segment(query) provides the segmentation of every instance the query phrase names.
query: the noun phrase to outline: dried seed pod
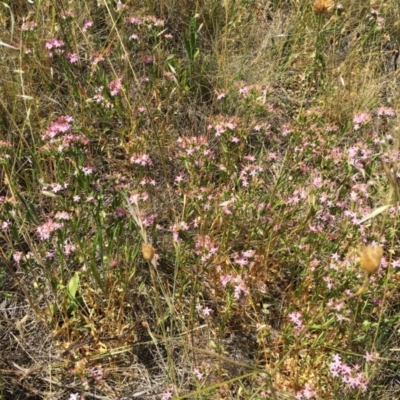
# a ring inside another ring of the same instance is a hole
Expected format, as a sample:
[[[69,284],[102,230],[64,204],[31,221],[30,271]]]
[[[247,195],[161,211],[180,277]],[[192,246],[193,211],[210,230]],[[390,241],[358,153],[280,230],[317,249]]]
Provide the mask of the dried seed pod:
[[[379,245],[375,245],[373,246],[367,246],[362,248],[360,252],[359,262],[362,269],[368,273],[368,274],[372,274],[376,272],[380,267],[381,261],[383,254],[383,248]]]
[[[142,243],[142,253],[145,260],[149,262],[152,261],[153,258],[155,253],[155,250],[150,244],[146,243]]]
[[[316,14],[327,14],[333,11],[335,5],[333,0],[315,0],[313,6],[313,10],[315,13]]]

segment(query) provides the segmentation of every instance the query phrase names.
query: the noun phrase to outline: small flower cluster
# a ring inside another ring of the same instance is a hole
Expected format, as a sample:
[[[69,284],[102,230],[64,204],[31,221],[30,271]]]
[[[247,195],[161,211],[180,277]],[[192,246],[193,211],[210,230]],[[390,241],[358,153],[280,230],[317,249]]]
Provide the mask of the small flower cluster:
[[[52,219],[50,219],[47,221],[42,225],[37,228],[37,233],[41,240],[46,240],[50,238],[51,233],[62,228],[64,224],[56,222]]]
[[[245,251],[241,252],[236,252],[232,254],[232,258],[234,263],[242,267],[246,266],[250,270],[254,265],[258,257],[256,254],[255,250],[250,249],[250,250]]]
[[[367,111],[362,111],[354,115],[353,120],[353,128],[355,131],[359,130],[362,126],[366,126],[372,119],[372,114]],[[393,117],[396,115],[394,109],[391,107],[380,106],[376,111],[376,114],[380,117]]]
[[[52,139],[58,135],[58,134],[67,132],[71,129],[72,125],[73,118],[71,116],[65,115],[67,116],[63,116],[59,117],[56,121],[53,121],[42,136],[42,140],[51,139]]]
[[[371,114],[366,111],[363,111],[356,114],[353,119],[353,128],[356,132],[358,130],[363,126],[367,125],[371,120]]]
[[[290,320],[295,326],[295,330],[298,332],[299,332],[304,329],[302,318],[302,316],[300,312],[293,312],[288,315],[288,316]]]
[[[122,77],[112,81],[108,84],[108,89],[109,87],[110,91],[111,96],[115,97],[121,90],[122,88]]]
[[[313,387],[309,384],[305,384],[304,390],[297,392],[296,397],[297,400],[305,399],[309,400],[317,398],[316,397],[316,393]]]
[[[65,56],[68,61],[72,64],[74,64],[78,62],[79,60],[79,55],[76,53],[72,53],[70,52],[65,55],[67,56]]]
[[[4,160],[4,161],[10,159],[11,155],[6,152],[12,149],[13,147],[11,143],[7,141],[4,141],[0,140],[0,162]]]
[[[65,43],[61,40],[59,40],[55,38],[53,38],[46,42],[45,46],[49,53],[48,53],[50,57],[52,57],[56,54],[63,54],[65,50],[64,51]]]
[[[83,25],[82,30],[83,33],[86,33],[90,27],[91,28],[94,24],[95,23],[91,20],[86,20]]]
[[[234,292],[233,291],[233,296],[235,299],[239,299],[249,294],[249,290],[246,285],[245,281],[243,280],[242,276],[238,275],[228,274],[224,274],[220,276],[220,281],[223,287],[227,287],[228,284],[233,288]]]
[[[76,16],[75,12],[70,10],[67,10],[61,14],[61,18],[64,20],[71,19],[75,18]]]
[[[379,11],[373,8],[372,7],[370,11],[371,15],[370,19],[375,21],[377,25],[378,30],[382,30],[384,28],[385,24],[385,20],[384,18],[379,16]]]
[[[94,103],[100,104],[106,109],[110,109],[114,107],[114,105],[103,96],[102,92],[104,88],[105,87],[101,86],[96,89],[96,93],[91,99],[91,101],[96,102]]]
[[[271,87],[266,88],[265,85],[259,84],[248,85],[243,82],[239,82],[235,83],[235,85],[238,89],[238,94],[245,99],[249,97],[250,93],[256,96],[261,96],[261,98],[265,98],[268,93],[271,93],[275,90]]]
[[[143,166],[149,166],[153,165],[153,163],[149,155],[145,154],[141,154],[133,153],[130,159],[130,163],[133,164],[135,164]]]
[[[244,159],[249,163],[242,165],[240,175],[240,179],[243,187],[248,187],[249,185],[249,181],[257,182],[262,184],[262,180],[258,179],[257,180],[258,175],[262,173],[264,170],[264,168],[258,165],[253,164],[256,160],[257,159],[253,156],[249,156],[249,155],[244,157]]]
[[[391,107],[386,107],[382,106],[378,108],[377,113],[378,116],[386,116],[393,117],[396,115],[394,109]]]
[[[130,16],[132,17],[128,17],[125,19],[126,23],[136,26],[145,25],[150,28],[155,27],[163,27],[164,25],[164,20],[157,18],[153,16],[138,17]]]
[[[34,21],[25,21],[21,26],[21,30],[24,31],[32,31],[38,26],[36,22]]]
[[[42,140],[48,140],[47,144],[41,149],[43,151],[54,148],[60,153],[67,149],[71,148],[75,145],[78,145],[82,147],[87,151],[86,147],[88,146],[89,142],[86,138],[80,135],[76,135],[71,133],[66,133],[72,129],[72,124],[73,118],[67,115],[59,117],[56,121],[53,121],[42,136]]]
[[[213,159],[214,157],[209,147],[208,139],[205,136],[201,135],[199,136],[190,137],[182,136],[177,139],[178,148],[180,149],[179,156],[183,158],[191,157],[197,160],[193,163],[197,166],[202,166],[204,162],[199,160],[203,157],[207,157],[207,159]]]
[[[201,256],[201,260],[203,264],[204,263],[211,259],[211,257],[217,253],[218,247],[215,246],[215,244],[208,235],[199,235],[195,244],[195,254]]]
[[[210,316],[213,311],[212,309],[207,306],[202,306],[201,304],[197,304],[196,306],[196,310],[201,317],[205,318],[209,316]]]
[[[199,381],[201,381],[209,374],[211,369],[210,365],[204,362],[201,362],[203,363],[199,366],[194,366],[193,371],[194,374]]]
[[[182,221],[181,222],[174,224],[171,229],[173,236],[173,240],[175,243],[179,242],[180,238],[179,237],[179,232],[182,231],[187,231],[189,230],[189,226],[186,222]]]
[[[333,377],[341,379],[342,383],[344,383],[346,387],[350,389],[354,389],[359,388],[364,393],[366,392],[369,382],[363,372],[360,372],[360,366],[356,365],[352,367],[342,362],[341,358],[339,354],[335,354],[332,361],[329,365],[330,371]]]
[[[215,122],[208,125],[207,128],[208,131],[213,131],[215,136],[216,137],[220,137],[224,132],[229,131],[234,131],[237,127],[240,122],[241,122],[240,118],[236,117],[231,117],[217,116]]]

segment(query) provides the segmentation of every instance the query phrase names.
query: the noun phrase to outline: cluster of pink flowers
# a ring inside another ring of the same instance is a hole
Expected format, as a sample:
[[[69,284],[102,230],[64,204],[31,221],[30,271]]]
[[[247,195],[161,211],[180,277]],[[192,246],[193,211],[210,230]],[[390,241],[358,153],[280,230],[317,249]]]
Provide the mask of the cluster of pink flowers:
[[[86,33],[88,29],[94,25],[94,22],[91,20],[86,20],[83,25],[82,30],[83,33]]]
[[[64,20],[72,18],[75,18],[76,16],[75,12],[70,10],[68,10],[66,11],[61,14],[61,18]]]
[[[34,21],[25,21],[21,26],[21,30],[24,31],[32,31],[38,26],[36,22]]]
[[[63,150],[71,147],[76,144],[81,146],[85,148],[87,147],[89,143],[88,139],[80,135],[71,134],[67,134],[61,138],[58,144],[58,149],[57,147],[58,152],[62,152]],[[87,150],[84,151],[87,152]]]
[[[249,186],[249,181],[255,180],[259,182],[260,182],[259,179],[256,179],[259,174],[265,170],[260,166],[249,163],[241,166],[240,179],[243,187],[245,187]],[[248,158],[252,156],[245,156],[244,158],[249,161],[254,162],[256,157],[252,158]]]
[[[22,252],[15,252],[13,255],[13,257],[14,261],[18,264],[22,261],[24,257],[24,253]]]
[[[53,121],[42,136],[42,139],[45,140],[50,138],[51,139],[58,135],[58,134],[67,132],[71,129],[72,125],[73,118],[70,116],[61,116],[55,121]]]
[[[110,93],[113,97],[115,96],[121,91],[122,87],[122,77],[112,81],[108,84],[108,88],[110,89]]]
[[[6,159],[10,159],[12,157],[6,151],[11,149],[13,147],[11,143],[7,141],[4,141],[0,140],[0,161],[2,161]]]
[[[172,231],[173,236],[173,240],[174,242],[178,242],[180,240],[179,237],[179,232],[182,231],[187,231],[189,230],[189,226],[186,222],[182,221],[181,222],[174,224],[171,229]]]
[[[341,358],[339,354],[335,354],[332,361],[329,365],[330,371],[333,377],[341,379],[342,383],[344,383],[347,388],[351,389],[360,388],[363,393],[366,392],[369,382],[363,372],[360,372],[360,365],[355,365],[352,367],[342,362]]]
[[[306,400],[315,399],[316,397],[316,393],[313,387],[309,384],[305,384],[305,386],[303,390],[298,392],[296,395],[296,399],[300,400],[303,399],[308,399]]]
[[[67,239],[64,243],[64,248],[63,246],[64,251],[64,255],[67,256],[68,256],[74,252],[75,252],[76,248],[76,246],[69,241]]]
[[[42,136],[42,140],[48,140],[48,142],[45,146],[40,149],[43,151],[54,148],[59,152],[61,152],[71,147],[76,144],[86,148],[89,143],[88,139],[80,135],[76,135],[71,133],[66,133],[71,130],[73,118],[70,116],[61,116],[55,121],[51,122],[49,126]]]
[[[379,30],[384,28],[385,23],[385,19],[384,18],[379,16],[379,13],[377,9],[371,8],[370,12],[371,14],[371,19],[375,19],[377,26]]]
[[[72,64],[74,64],[78,62],[79,60],[79,55],[76,53],[72,53],[70,52],[65,55],[67,56],[65,56],[68,61]]]
[[[231,255],[233,262],[238,265],[242,267],[246,266],[248,270],[249,269],[253,268],[255,262],[258,258],[257,254],[256,254],[255,250],[250,249],[245,251],[240,252],[236,252]]]
[[[178,392],[177,391],[177,389],[174,385],[170,384],[162,394],[162,400],[168,400],[172,398],[174,393]]]
[[[164,25],[164,20],[160,19],[157,18],[153,16],[138,17],[130,16],[132,17],[128,17],[125,19],[126,23],[137,26],[144,24],[149,27],[163,27]]]
[[[37,233],[41,240],[46,240],[50,238],[51,233],[62,228],[64,224],[56,222],[52,219],[50,219],[42,225],[37,228]]]
[[[155,222],[158,216],[158,214],[156,213],[148,213],[150,214],[145,214],[141,216],[142,222],[145,227],[154,225]]]
[[[354,130],[358,130],[363,126],[368,124],[372,119],[372,117],[370,113],[366,111],[362,111],[354,115],[353,120],[353,126]],[[380,106],[377,110],[376,113],[378,116],[382,116],[393,117],[396,115],[394,109],[391,107]]]
[[[199,167],[203,166],[204,160],[201,158],[205,157],[208,159],[213,159],[214,156],[209,148],[209,145],[207,137],[202,135],[190,137],[183,136],[178,138],[177,143],[180,150],[180,156],[186,158],[187,156],[196,158],[194,164]]]
[[[61,40],[59,40],[55,38],[53,38],[46,42],[45,46],[48,51],[49,49],[49,56],[53,58],[54,54],[60,54],[64,53],[64,51],[65,43]]]
[[[288,316],[290,320],[295,326],[296,331],[300,331],[304,328],[302,318],[302,316],[300,312],[293,312],[288,315]]]
[[[213,311],[212,309],[207,306],[202,306],[201,304],[197,304],[196,306],[196,310],[201,317],[205,318],[209,316],[210,316]]]
[[[394,117],[396,115],[394,109],[391,107],[386,107],[382,106],[378,108],[377,113],[378,116],[387,116]]]
[[[353,119],[353,128],[355,131],[359,130],[361,126],[365,125],[371,121],[371,114],[366,111],[363,111],[356,114]]]
[[[240,118],[236,117],[231,117],[217,116],[215,122],[208,125],[207,128],[208,131],[214,131],[215,137],[220,137],[224,132],[228,131],[232,131],[236,129],[238,125],[241,121]]]
[[[139,165],[144,166],[148,165],[149,166],[153,165],[153,163],[149,155],[145,154],[139,154],[135,153],[131,156],[130,161],[130,163]]]
[[[60,211],[62,212],[57,212],[55,215],[55,219],[68,221],[68,220],[72,219],[71,218],[70,214],[64,211]]]
[[[242,277],[239,275],[228,274],[224,274],[220,276],[220,281],[223,287],[227,287],[228,283],[234,290],[233,297],[236,299],[240,299],[241,297],[249,294],[249,289],[248,289],[246,284]]]
[[[199,256],[201,256],[201,261],[204,263],[208,261],[211,257],[217,253],[218,249],[219,248],[215,246],[215,244],[208,235],[199,235],[197,238],[195,245],[195,254]]]
[[[139,184],[142,186],[148,185],[155,186],[157,185],[157,182],[152,178],[147,176],[142,178]]]
[[[105,57],[108,57],[110,53],[111,49],[107,49],[104,52],[96,51],[90,55],[91,64],[92,66],[96,66],[99,63],[105,60]]]
[[[248,98],[249,94],[253,94],[256,96],[260,96],[263,100],[265,99],[267,94],[272,92],[275,90],[271,87],[268,87],[268,88],[264,85],[260,84],[248,85],[244,85],[243,87],[243,82],[238,82],[234,84],[236,85],[234,86],[238,87],[238,94],[245,99]]]
[[[209,374],[211,369],[209,364],[202,362],[203,363],[199,366],[194,366],[193,371],[194,374],[199,381],[201,381]]]

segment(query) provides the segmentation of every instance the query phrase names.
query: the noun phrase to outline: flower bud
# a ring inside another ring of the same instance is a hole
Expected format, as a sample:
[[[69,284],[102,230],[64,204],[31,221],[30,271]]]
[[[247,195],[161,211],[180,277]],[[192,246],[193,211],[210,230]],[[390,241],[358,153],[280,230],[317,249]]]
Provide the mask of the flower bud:
[[[333,11],[335,5],[333,0],[315,0],[313,4],[313,10],[315,13],[316,14],[327,14]]]
[[[155,250],[150,244],[146,243],[142,243],[142,253],[145,260],[149,262],[152,261],[153,258],[155,253]]]
[[[381,261],[383,254],[383,248],[379,245],[375,245],[373,246],[367,246],[362,248],[360,252],[359,262],[362,269],[368,273],[368,274],[372,274],[376,272],[380,267]]]

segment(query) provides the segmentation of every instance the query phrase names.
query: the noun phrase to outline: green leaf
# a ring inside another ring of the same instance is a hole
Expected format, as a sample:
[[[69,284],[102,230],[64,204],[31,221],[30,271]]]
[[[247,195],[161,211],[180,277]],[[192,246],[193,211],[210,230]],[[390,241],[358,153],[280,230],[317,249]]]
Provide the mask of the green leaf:
[[[67,286],[67,289],[71,299],[75,299],[76,294],[79,286],[79,275],[76,273],[70,280]]]

